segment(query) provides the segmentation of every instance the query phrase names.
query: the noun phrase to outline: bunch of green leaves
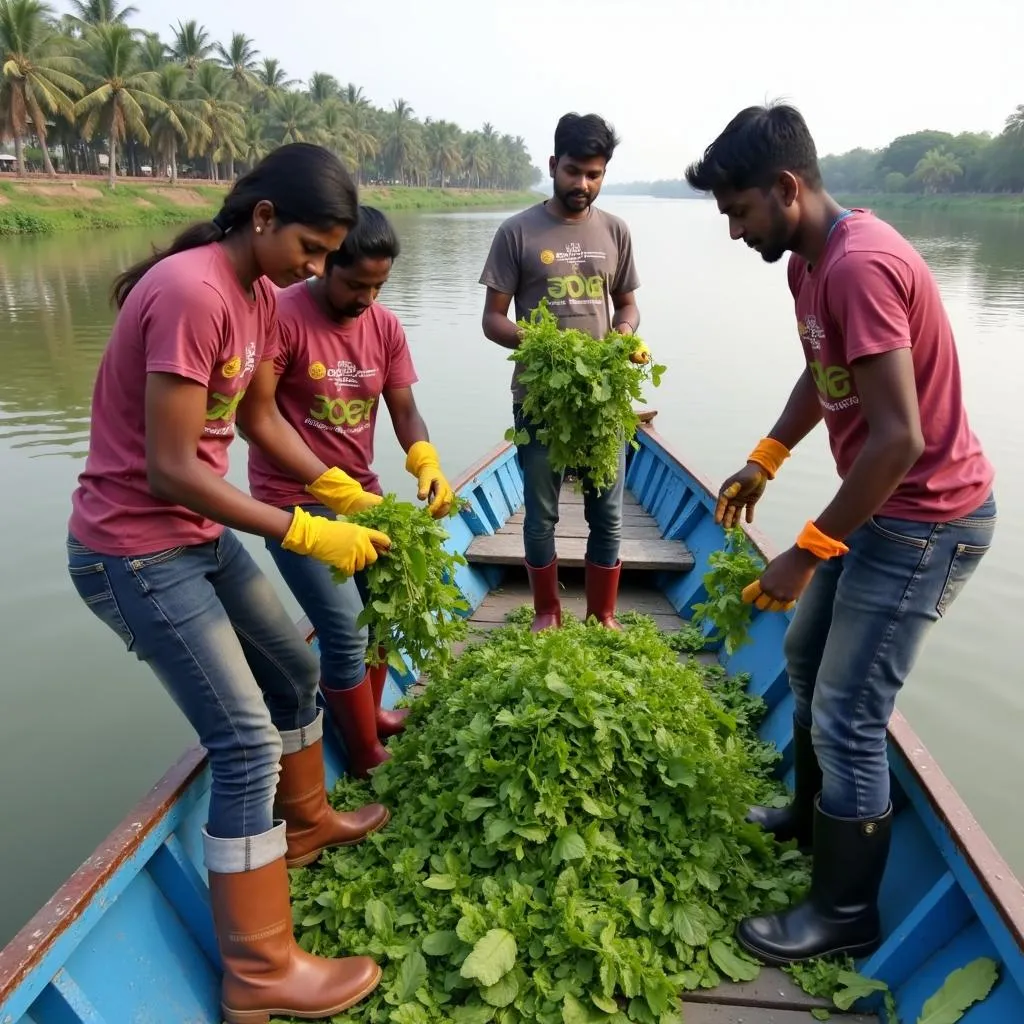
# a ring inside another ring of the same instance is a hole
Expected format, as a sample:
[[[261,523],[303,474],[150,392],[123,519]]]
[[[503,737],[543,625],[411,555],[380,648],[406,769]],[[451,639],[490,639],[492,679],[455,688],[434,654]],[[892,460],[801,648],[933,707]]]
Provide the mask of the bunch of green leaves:
[[[666,368],[660,365],[636,365],[629,359],[640,343],[638,336],[611,331],[603,340],[575,328],[561,329],[545,298],[529,317],[518,321],[524,333],[518,347],[508,358],[523,367],[519,379],[525,390],[523,411],[541,443],[547,447],[551,464],[556,473],[577,469],[598,492],[610,487],[617,477],[619,453],[625,442],[637,447],[635,433],[639,420],[632,403],[645,400],[640,388],[648,379],[657,387]],[[531,440],[529,431],[511,429],[505,433],[506,439],[523,445]]]
[[[741,596],[743,589],[758,578],[766,566],[741,527],[734,526],[726,532],[726,543],[721,550],[711,553],[708,559],[710,568],[702,579],[707,598],[693,606],[692,623],[702,632],[705,625],[710,623],[712,630],[706,637],[706,643],[722,642],[725,652],[730,655],[749,640],[749,629],[754,605],[743,603]],[[687,634],[688,641],[693,634]]]
[[[407,729],[369,782],[343,778],[333,798],[339,806],[356,806],[374,795],[393,810],[389,827],[354,848],[325,854],[319,865],[293,875],[295,919],[303,948],[322,955],[368,954],[378,959],[386,971],[380,988],[345,1019],[399,1024],[540,1022],[544,1024],[667,1024],[678,1020],[679,996],[686,990],[756,977],[760,969],[734,945],[734,926],[742,916],[785,908],[807,886],[806,860],[745,820],[747,809],[770,789],[742,729],[709,689],[697,663],[683,664],[650,620],[630,623],[620,634],[564,616],[561,630],[530,634],[527,623],[503,626],[472,646],[413,703]]]
[[[454,582],[456,567],[467,564],[463,554],[448,551],[444,545],[449,536],[441,520],[435,520],[424,507],[400,500],[388,493],[380,503],[344,518],[348,521],[387,533],[392,547],[364,570],[367,594],[358,622],[369,629],[368,664],[377,664],[385,660],[400,672],[407,671],[400,652],[405,651],[417,672],[438,670],[450,662],[452,644],[466,636],[465,614],[470,608]],[[457,498],[449,514],[455,516],[463,504]],[[337,570],[332,570],[337,581],[347,579]]]
[[[784,968],[803,990],[814,996],[829,998],[839,1011],[848,1011],[863,999],[881,995],[886,1024],[900,1024],[895,998],[886,981],[867,977],[855,971],[852,959],[847,956],[828,959],[824,958],[791,965]],[[925,1001],[915,1024],[956,1024],[971,1006],[987,997],[998,979],[998,964],[989,957],[980,957],[948,974],[941,988]],[[815,1009],[810,1012],[817,1020],[826,1021],[832,1016],[824,1009]]]

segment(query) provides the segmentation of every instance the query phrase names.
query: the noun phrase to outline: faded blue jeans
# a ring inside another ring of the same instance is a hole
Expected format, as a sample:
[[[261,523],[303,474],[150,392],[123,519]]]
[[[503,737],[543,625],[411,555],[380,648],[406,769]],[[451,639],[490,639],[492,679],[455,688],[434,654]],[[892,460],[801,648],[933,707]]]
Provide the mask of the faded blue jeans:
[[[113,631],[136,657],[150,666],[197,733],[210,758],[212,785],[207,830],[212,837],[226,839],[263,835],[273,827],[273,804],[283,746],[280,733],[303,729],[317,718],[318,661],[282,604],[267,576],[261,571],[234,533],[227,529],[216,541],[129,557],[97,554],[70,537],[67,544],[69,575],[88,608]]]
[[[285,582],[309,619],[316,632],[320,651],[320,672],[325,687],[329,689],[349,689],[359,684],[365,676],[368,633],[367,628],[356,625],[363,608],[366,591],[365,575],[362,571],[340,584],[335,582],[329,566],[316,559],[285,550],[279,543],[268,539],[265,544]],[[308,505],[303,507],[308,513],[334,519],[336,514],[325,506]]]
[[[848,554],[821,563],[798,603],[784,642],[790,686],[795,698],[795,721],[811,731],[814,748],[823,773],[822,810],[833,816],[859,819],[883,813],[890,801],[886,730],[898,693],[911,670],[931,628],[944,615],[972,575],[991,544],[996,522],[996,505],[992,495],[969,516],[945,523],[929,523],[875,516],[847,538]]]
[[[529,565],[539,568],[549,565],[556,555],[555,530],[559,517],[559,496],[563,476],[551,469],[547,448],[535,438],[534,428],[524,415],[521,404],[513,403],[514,429],[528,431],[532,438],[527,444],[517,446],[517,457],[524,481],[524,539],[525,559]],[[607,567],[616,566],[619,556],[625,471],[625,443],[619,452],[619,468],[615,483],[600,494],[596,493],[584,477],[584,515],[589,528],[586,557],[590,562]]]

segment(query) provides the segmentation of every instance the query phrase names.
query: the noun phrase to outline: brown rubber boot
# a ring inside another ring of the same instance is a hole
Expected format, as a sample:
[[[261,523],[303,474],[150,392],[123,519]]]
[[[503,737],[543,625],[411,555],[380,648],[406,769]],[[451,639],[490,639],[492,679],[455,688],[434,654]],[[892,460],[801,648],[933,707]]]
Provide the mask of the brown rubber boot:
[[[622,626],[615,617],[618,588],[622,562],[618,559],[614,567],[606,567],[598,565],[587,560],[585,564],[585,587],[587,606],[586,619],[593,615],[601,625],[612,630],[621,630]]]
[[[377,729],[376,713],[369,669],[358,685],[348,689],[326,689],[321,682],[320,688],[332,719],[344,739],[349,761],[348,772],[358,778],[366,778],[370,770],[390,759],[391,755],[380,742]]]
[[[558,583],[558,566],[556,557],[546,567],[536,568],[526,562],[535,613],[530,631],[535,633],[548,628],[559,628],[561,624],[561,610]]]
[[[223,964],[221,1011],[227,1024],[268,1024],[272,1016],[314,1020],[329,1018],[355,1005],[375,990],[383,972],[370,957],[357,956],[333,959],[315,957],[300,949],[293,936],[288,873],[284,856],[279,857],[257,869],[228,873],[208,872],[213,920]],[[246,844],[243,840],[214,840],[217,842]]]
[[[384,690],[388,675],[388,666],[386,660],[377,665],[369,667],[369,673],[374,702],[378,737],[382,739],[397,735],[405,730],[405,720],[409,714],[409,709],[402,709],[386,710],[381,707]],[[380,650],[379,657],[385,657],[384,653]]]
[[[286,863],[289,868],[304,866],[316,860],[322,851],[328,848],[358,844],[369,834],[382,828],[390,818],[389,809],[378,803],[372,803],[352,812],[340,812],[333,809],[326,799],[322,735],[322,711],[318,711],[318,717],[310,727],[281,734],[285,752],[282,756],[274,807],[274,817],[285,821],[287,844]]]

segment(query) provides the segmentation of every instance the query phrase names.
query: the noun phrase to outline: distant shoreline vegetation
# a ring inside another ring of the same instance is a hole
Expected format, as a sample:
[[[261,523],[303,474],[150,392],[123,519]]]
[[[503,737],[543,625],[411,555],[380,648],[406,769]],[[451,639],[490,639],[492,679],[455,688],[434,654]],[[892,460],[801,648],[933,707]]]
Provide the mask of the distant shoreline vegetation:
[[[23,179],[0,175],[0,236],[45,235],[71,231],[170,226],[211,217],[219,209],[227,185],[188,181],[172,186],[167,183],[128,179],[111,191],[103,178],[52,179],[42,176]],[[522,208],[538,200],[537,192],[393,186],[381,187],[365,186],[359,189],[361,202],[388,211],[475,208]]]
[[[1001,132],[965,132],[957,134],[930,129],[900,136],[881,149],[856,148],[845,153],[826,155],[819,160],[826,187],[836,198],[855,197],[870,198],[876,205],[938,208],[967,206],[1000,211],[1019,211],[1024,205],[1024,106],[1020,104],[1006,119]],[[704,198],[689,187],[684,178],[605,185],[604,192],[611,194],[626,194],[673,198]]]

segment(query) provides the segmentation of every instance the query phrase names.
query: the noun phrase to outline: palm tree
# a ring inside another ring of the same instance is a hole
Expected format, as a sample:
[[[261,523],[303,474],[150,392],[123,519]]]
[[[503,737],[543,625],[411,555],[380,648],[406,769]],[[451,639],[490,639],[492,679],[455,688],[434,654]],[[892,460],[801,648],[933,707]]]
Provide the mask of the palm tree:
[[[293,91],[286,91],[275,94],[271,99],[269,115],[270,129],[273,137],[278,144],[283,145],[298,142],[315,142],[320,132],[320,126],[317,108],[307,95]]]
[[[168,54],[168,48],[156,33],[145,32],[142,37],[140,45],[139,59],[142,70],[159,71],[167,64]]]
[[[274,94],[289,89],[298,84],[297,80],[288,78],[286,73],[277,59],[271,58],[265,58],[257,68],[255,74],[257,85],[257,95],[253,106],[259,111],[265,110]]]
[[[362,88],[350,82],[340,92],[341,98],[344,103],[348,105],[362,107],[369,107],[369,101],[366,97]]]
[[[314,103],[321,104],[330,99],[339,97],[341,91],[338,81],[333,75],[323,72],[314,72],[309,81],[308,88],[308,94]]]
[[[238,92],[245,97],[257,89],[258,85],[255,73],[256,59],[259,54],[252,39],[243,33],[237,32],[232,35],[230,43],[226,49],[220,42],[215,45],[222,66],[229,72]]]
[[[71,12],[67,17],[83,29],[96,25],[118,23],[124,24],[132,17],[138,14],[138,7],[127,5],[118,10],[121,0],[70,0]]]
[[[414,141],[414,110],[406,100],[400,98],[393,101],[393,109],[387,119],[387,133],[384,145],[384,151],[391,170],[391,176],[400,180],[405,180],[407,170],[411,169]]]
[[[380,140],[374,130],[373,115],[368,103],[354,103],[346,102],[343,108],[345,119],[345,133],[346,151],[357,177],[357,185],[362,183],[362,168],[375,159],[380,151]]]
[[[25,175],[23,140],[30,123],[41,145],[45,169],[49,175],[56,176],[47,147],[47,115],[72,116],[76,98],[84,90],[79,76],[82,69],[80,61],[66,52],[67,42],[53,29],[51,8],[38,0],[0,0],[0,133],[14,138],[18,174]]]
[[[921,181],[927,193],[934,193],[945,190],[958,177],[963,174],[963,169],[952,154],[942,148],[929,149],[915,167],[914,176]]]
[[[206,153],[209,159],[210,175],[213,180],[219,180],[218,161],[227,160],[227,176],[229,181],[234,179],[234,159],[239,155],[241,142],[244,132],[244,110],[242,105],[234,99],[234,82],[226,70],[211,62],[204,62],[199,66],[194,83],[195,96],[200,100],[202,112],[201,117],[211,131],[205,146],[196,146],[193,151]]]
[[[146,122],[146,112],[159,113],[165,105],[155,91],[158,76],[156,72],[143,70],[139,63],[139,43],[129,28],[122,23],[106,23],[92,27],[86,35],[89,70],[86,75],[92,88],[75,106],[75,115],[81,119],[82,134],[88,140],[100,129],[104,131],[108,140],[109,184],[112,189],[116,184],[117,145],[130,135],[147,145],[151,139]]]
[[[430,165],[438,176],[440,187],[445,189],[447,179],[458,171],[462,164],[462,154],[460,148],[460,131],[457,125],[447,121],[428,122],[424,128],[424,142]]]
[[[180,147],[191,147],[198,148],[209,143],[212,131],[202,118],[203,112],[202,100],[188,96],[189,85],[187,71],[179,64],[166,64],[159,70],[154,92],[165,105],[150,121],[150,134],[152,148],[161,165],[169,165],[172,184],[178,181],[177,155]]]
[[[172,28],[175,38],[170,48],[172,59],[185,66],[190,74],[194,74],[202,63],[207,60],[215,48],[214,43],[210,40],[208,31],[194,19],[183,23],[179,19],[178,28]]]

